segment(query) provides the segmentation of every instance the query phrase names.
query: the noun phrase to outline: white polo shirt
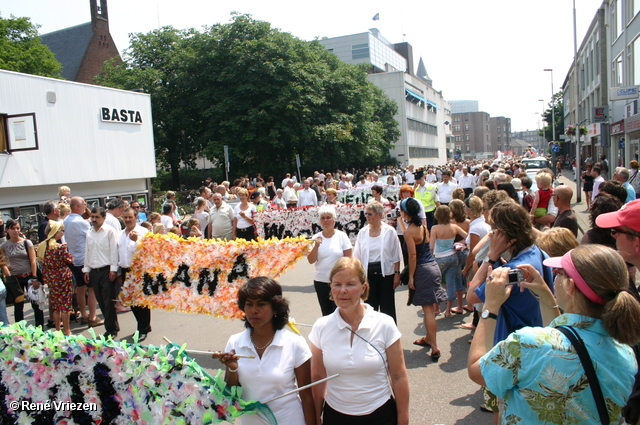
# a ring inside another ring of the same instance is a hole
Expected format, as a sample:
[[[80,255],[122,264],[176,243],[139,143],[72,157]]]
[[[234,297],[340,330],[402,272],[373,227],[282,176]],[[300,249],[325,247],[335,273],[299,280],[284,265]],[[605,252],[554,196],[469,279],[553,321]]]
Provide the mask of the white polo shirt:
[[[338,377],[327,382],[326,402],[336,411],[350,415],[368,415],[388,401],[391,396],[390,387],[387,378],[387,349],[402,336],[392,318],[386,314],[375,311],[367,303],[367,310],[356,333],[361,337],[355,336],[350,344],[351,334],[348,325],[341,317],[339,307],[335,312],[316,321],[309,336],[311,343],[322,351],[324,365],[328,376],[340,373]]]
[[[261,359],[257,354],[250,337],[251,329],[231,336],[225,348],[225,353],[233,349],[236,353],[242,355],[255,356],[255,358],[239,358],[238,363],[238,378],[243,390],[243,399],[250,400],[265,401],[296,389],[295,370],[311,358],[311,352],[304,338],[284,329],[276,331],[273,341],[265,350]],[[268,403],[279,424],[304,425],[305,421],[301,401],[297,393],[290,395]],[[253,415],[243,415],[240,421],[241,425],[264,425],[264,421],[260,417]]]

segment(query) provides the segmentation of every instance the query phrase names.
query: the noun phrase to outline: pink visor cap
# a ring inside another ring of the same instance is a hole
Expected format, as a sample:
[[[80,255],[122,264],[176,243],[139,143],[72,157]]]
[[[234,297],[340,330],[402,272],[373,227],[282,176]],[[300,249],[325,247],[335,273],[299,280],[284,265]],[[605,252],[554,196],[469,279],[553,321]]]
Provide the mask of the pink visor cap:
[[[549,258],[543,261],[543,265],[557,269],[563,269],[567,275],[569,277],[574,280],[577,287],[587,298],[595,303],[603,305],[607,302],[591,288],[585,281],[576,268],[571,257],[572,250],[561,257],[555,257]]]
[[[596,218],[596,225],[602,228],[612,228],[620,226],[627,226],[636,231],[640,232],[640,199],[636,199],[622,206],[620,210],[613,212],[601,214]]]

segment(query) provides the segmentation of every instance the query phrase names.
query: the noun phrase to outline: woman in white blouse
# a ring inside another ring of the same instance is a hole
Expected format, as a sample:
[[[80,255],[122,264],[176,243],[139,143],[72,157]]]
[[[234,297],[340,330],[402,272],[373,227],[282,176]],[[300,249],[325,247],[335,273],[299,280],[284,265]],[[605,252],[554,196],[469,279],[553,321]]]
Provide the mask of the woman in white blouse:
[[[353,256],[361,261],[367,273],[367,278],[370,288],[368,302],[374,309],[389,315],[396,321],[395,297],[394,291],[400,284],[400,273],[401,247],[395,229],[382,221],[384,206],[376,200],[366,205],[365,214],[368,224],[359,231],[354,249]]]
[[[223,353],[213,353],[213,359],[217,358],[226,366],[225,381],[229,386],[242,386],[244,400],[266,401],[310,383],[310,363],[311,353],[304,338],[282,328],[288,323],[289,306],[288,301],[282,297],[282,287],[273,279],[266,277],[255,277],[246,282],[238,292],[238,306],[244,313],[245,331],[231,336]],[[307,389],[268,403],[267,404],[275,416],[278,424],[311,425],[315,423],[315,412],[311,389]],[[257,416],[251,415],[242,415],[240,423],[244,425],[263,425],[264,421]]]
[[[335,304],[330,298],[329,278],[331,270],[336,262],[344,256],[351,257],[352,253],[352,245],[347,235],[343,232],[335,228],[337,215],[334,207],[329,205],[325,205],[318,208],[319,220],[323,230],[313,236],[315,243],[314,247],[307,257],[310,264],[315,264],[314,285],[323,316],[330,314],[335,310]]]
[[[240,238],[247,240],[254,240],[256,237],[253,217],[257,211],[255,205],[252,203],[248,202],[249,196],[247,189],[239,188],[236,193],[241,202],[234,207],[233,234],[233,239]]]
[[[340,374],[336,378],[313,387],[317,425],[350,425],[357,424],[378,425],[406,425],[409,421],[409,385],[399,330],[390,317],[375,311],[362,301],[367,299],[369,288],[363,265],[357,258],[343,257],[334,266],[330,275],[332,297],[338,308],[331,314],[317,320],[309,336],[312,354],[312,378],[315,382],[329,375]]]

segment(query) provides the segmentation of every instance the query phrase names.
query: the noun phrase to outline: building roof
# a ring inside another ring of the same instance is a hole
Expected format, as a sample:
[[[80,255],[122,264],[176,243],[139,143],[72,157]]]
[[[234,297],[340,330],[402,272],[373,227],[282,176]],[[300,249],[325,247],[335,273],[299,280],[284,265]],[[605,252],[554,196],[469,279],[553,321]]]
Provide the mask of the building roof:
[[[68,80],[74,80],[77,74],[93,34],[91,22],[82,24],[52,32],[41,36],[42,43],[48,46],[62,66],[62,77]]]
[[[426,68],[423,61],[422,57],[420,57],[420,58],[416,74],[416,76],[423,80],[426,83],[430,86],[432,86],[432,80],[428,75]]]

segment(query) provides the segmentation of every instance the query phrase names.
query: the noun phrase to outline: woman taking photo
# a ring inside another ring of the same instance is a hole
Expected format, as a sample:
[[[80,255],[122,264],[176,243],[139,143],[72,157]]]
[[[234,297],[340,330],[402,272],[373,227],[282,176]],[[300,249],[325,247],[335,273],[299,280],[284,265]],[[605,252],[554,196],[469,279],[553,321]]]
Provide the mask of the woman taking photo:
[[[249,196],[247,189],[243,188],[238,188],[236,193],[241,202],[234,207],[233,234],[233,238],[236,239],[241,238],[248,241],[256,239],[253,216],[256,212],[256,208],[254,204],[248,202]]]
[[[248,400],[266,401],[310,383],[310,363],[311,353],[304,338],[283,329],[289,320],[289,303],[282,295],[282,287],[274,280],[267,277],[257,277],[248,280],[238,292],[238,306],[244,313],[246,331],[231,336],[223,353],[214,353],[212,357],[217,358],[226,366],[225,381],[228,386],[242,386],[244,398]],[[316,417],[311,388],[276,400],[267,404],[275,416],[278,424],[311,425],[315,423]],[[243,425],[263,425],[264,421],[256,416],[244,414],[239,422]]]
[[[396,322],[395,295],[394,291],[400,284],[400,271],[401,249],[396,233],[392,227],[382,221],[382,216],[384,209],[383,205],[376,201],[374,201],[366,205],[365,214],[368,224],[359,231],[354,249],[353,256],[359,259],[367,271],[367,279],[370,287],[368,303],[375,310],[390,315]]]
[[[52,312],[54,322],[56,330],[61,330],[60,324],[61,320],[65,335],[71,335],[70,324],[70,315],[73,311],[72,297],[73,293],[73,276],[69,266],[73,264],[73,258],[69,252],[66,244],[59,244],[58,241],[64,236],[64,227],[62,223],[50,220],[47,239],[38,245],[37,254],[38,259],[43,265],[43,284],[47,285],[49,289],[49,308]]]
[[[363,301],[367,299],[369,288],[362,263],[356,258],[342,257],[331,270],[331,295],[338,308],[330,315],[317,319],[309,336],[312,354],[312,381],[316,381],[335,374],[340,374],[337,378],[313,387],[317,425],[405,425],[409,423],[409,385],[401,341],[401,335],[394,322],[387,315],[379,313]]]
[[[335,229],[336,219],[336,212],[334,207],[326,205],[320,207],[318,211],[320,224],[323,230],[312,237],[315,242],[315,244],[312,250],[307,257],[310,264],[315,264],[314,285],[320,307],[323,316],[330,314],[335,310],[335,304],[330,298],[330,272],[337,260],[343,257],[351,257],[352,253],[352,245],[347,235],[342,231]]]
[[[640,341],[640,305],[625,289],[628,283],[628,273],[624,260],[613,249],[599,245],[581,245],[563,256],[546,259],[543,264],[558,271],[555,283],[555,296],[535,267],[525,264],[518,266],[524,273],[525,280],[519,284],[520,288],[508,284],[508,269],[503,267],[492,271],[486,286],[485,316],[478,327],[469,353],[468,370],[471,379],[482,385],[504,400],[503,423],[513,422],[565,424],[618,423],[633,385],[637,368],[632,349],[628,346]],[[546,327],[529,327],[518,330],[493,347],[496,318],[504,302],[515,292],[532,291],[539,299],[539,312],[545,323],[552,322]],[[577,334],[590,358],[581,360],[578,349],[566,334]],[[587,374],[588,363],[592,363],[595,374]],[[598,397],[593,386],[599,386],[602,393]],[[602,401],[602,408],[597,407],[596,398]]]
[[[36,255],[34,247],[31,241],[21,237],[21,227],[18,220],[12,219],[7,221],[6,225],[6,229],[9,239],[3,243],[1,247],[9,264],[3,267],[3,274],[5,278],[5,285],[8,287],[12,284],[21,286],[26,295],[27,292],[29,278],[35,282],[34,287],[36,290],[39,286],[36,278],[37,274]],[[44,316],[37,303],[31,303],[34,312],[35,322],[35,326],[44,326]],[[14,316],[15,322],[23,321],[24,317],[24,302],[15,303],[14,312]],[[14,282],[9,282],[9,280],[14,280]]]
[[[420,202],[413,198],[407,198],[400,202],[404,240],[408,254],[409,276],[408,287],[415,291],[411,301],[413,305],[422,307],[426,336],[415,341],[414,344],[422,346],[431,346],[430,357],[436,362],[441,355],[436,340],[437,323],[435,317],[435,306],[446,299],[445,293],[441,286],[441,274],[440,269],[432,255],[429,240],[429,232],[418,215],[420,210],[419,206]],[[406,221],[407,226],[403,227]]]

